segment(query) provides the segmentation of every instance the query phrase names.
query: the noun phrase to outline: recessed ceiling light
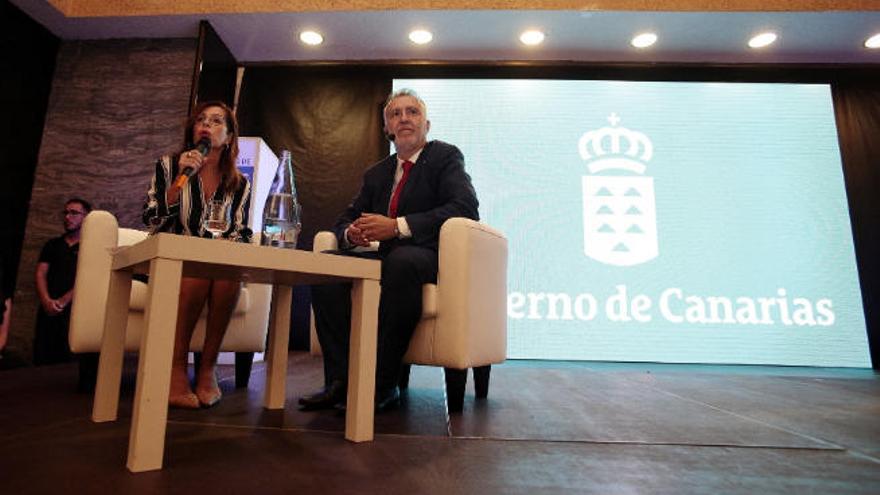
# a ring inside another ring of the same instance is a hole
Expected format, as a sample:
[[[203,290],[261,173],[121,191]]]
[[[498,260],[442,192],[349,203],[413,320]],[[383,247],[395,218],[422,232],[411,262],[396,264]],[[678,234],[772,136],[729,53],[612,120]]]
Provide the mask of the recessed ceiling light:
[[[323,37],[320,33],[311,30],[307,30],[300,33],[299,38],[302,42],[308,45],[320,45],[323,41]]]
[[[522,43],[529,46],[533,46],[542,43],[545,38],[544,33],[538,30],[527,30],[522,33],[519,38]]]
[[[636,35],[631,41],[631,46],[638,48],[646,48],[651,46],[656,43],[658,38],[656,34],[651,32],[647,32]]]
[[[410,32],[408,37],[413,43],[421,45],[426,44],[432,41],[433,37],[432,33],[426,30],[418,29]]]
[[[880,33],[877,33],[867,39],[864,43],[865,48],[874,49],[880,48]]]
[[[777,35],[772,32],[766,32],[753,36],[748,42],[748,46],[752,48],[762,48],[767,46],[773,43],[777,40]]]

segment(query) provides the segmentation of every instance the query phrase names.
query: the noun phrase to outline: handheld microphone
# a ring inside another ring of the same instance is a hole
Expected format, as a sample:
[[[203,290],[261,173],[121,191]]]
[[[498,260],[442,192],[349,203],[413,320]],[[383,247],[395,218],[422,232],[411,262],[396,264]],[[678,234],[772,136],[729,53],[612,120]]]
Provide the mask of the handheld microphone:
[[[172,187],[180,190],[192,176],[196,174],[197,170],[191,167],[185,167],[175,180]],[[203,157],[207,155],[211,148],[211,140],[207,137],[203,137],[196,145],[194,149],[198,151]]]

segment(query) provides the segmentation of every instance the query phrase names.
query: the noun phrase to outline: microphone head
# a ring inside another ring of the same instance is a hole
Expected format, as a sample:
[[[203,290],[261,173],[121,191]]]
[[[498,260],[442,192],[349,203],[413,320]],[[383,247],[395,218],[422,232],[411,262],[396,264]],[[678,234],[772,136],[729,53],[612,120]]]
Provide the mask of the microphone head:
[[[204,137],[197,142],[195,148],[201,155],[206,156],[211,149],[211,141],[209,137]]]

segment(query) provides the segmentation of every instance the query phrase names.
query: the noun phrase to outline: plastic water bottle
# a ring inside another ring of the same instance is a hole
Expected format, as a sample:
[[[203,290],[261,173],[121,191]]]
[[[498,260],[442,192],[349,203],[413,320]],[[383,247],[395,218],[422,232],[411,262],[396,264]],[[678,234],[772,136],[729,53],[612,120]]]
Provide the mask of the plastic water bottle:
[[[301,230],[301,207],[298,203],[294,180],[291,156],[289,150],[282,150],[281,159],[263,209],[261,245],[293,249],[296,248],[298,236]]]

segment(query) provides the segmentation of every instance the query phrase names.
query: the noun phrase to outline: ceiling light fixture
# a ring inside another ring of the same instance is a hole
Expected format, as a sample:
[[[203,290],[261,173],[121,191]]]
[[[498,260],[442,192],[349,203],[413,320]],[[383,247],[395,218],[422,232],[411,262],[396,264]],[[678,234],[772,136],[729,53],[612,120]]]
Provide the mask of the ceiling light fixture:
[[[864,43],[864,47],[871,49],[876,49],[880,48],[880,33],[877,33],[867,39]]]
[[[299,38],[304,44],[315,46],[321,44],[323,41],[323,37],[320,33],[311,30],[307,30],[300,33]]]
[[[748,46],[751,48],[763,48],[772,44],[777,40],[777,35],[772,32],[765,32],[754,36],[748,41]]]
[[[545,38],[544,33],[538,30],[527,30],[522,33],[519,38],[522,43],[528,46],[534,46],[539,44],[543,42]]]
[[[646,32],[636,35],[631,41],[631,45],[636,48],[646,48],[651,46],[655,44],[658,38],[656,34],[652,32]]]
[[[432,41],[433,37],[432,33],[429,31],[421,29],[417,29],[410,32],[408,36],[410,41],[416,44],[421,45],[429,43]]]

